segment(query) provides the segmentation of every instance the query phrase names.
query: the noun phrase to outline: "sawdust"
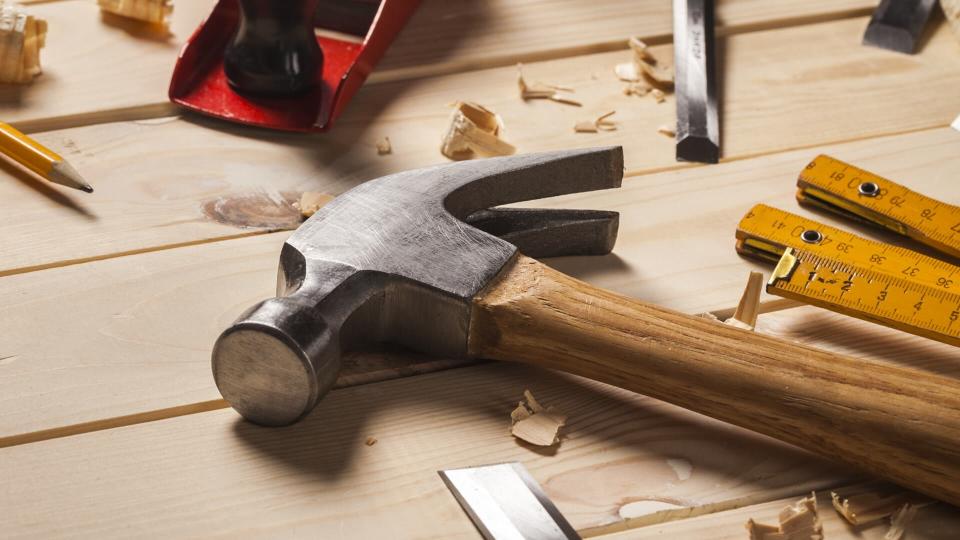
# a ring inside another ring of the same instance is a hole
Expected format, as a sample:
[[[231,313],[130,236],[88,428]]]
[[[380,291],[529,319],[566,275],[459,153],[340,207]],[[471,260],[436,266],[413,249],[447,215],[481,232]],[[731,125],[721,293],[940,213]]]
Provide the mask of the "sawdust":
[[[298,202],[293,204],[301,213],[304,218],[308,218],[314,214],[319,209],[334,199],[334,196],[323,193],[315,192],[304,192],[301,196]]]
[[[516,148],[500,138],[503,127],[502,119],[492,111],[478,104],[470,102],[456,102],[452,113],[449,126],[442,139],[441,152],[444,156],[454,160],[463,160],[478,157],[510,155],[516,153]]]
[[[779,525],[777,526],[756,523],[753,519],[749,519],[746,524],[751,540],[823,540],[822,528],[817,511],[817,503],[815,493],[793,504],[786,507],[779,513]]]
[[[385,155],[392,154],[392,145],[390,141],[389,137],[382,137],[384,138],[377,142],[376,145],[378,155]]]
[[[545,408],[540,405],[529,390],[524,390],[524,401],[519,402],[517,407],[511,413],[511,432],[513,436],[534,445],[548,447],[558,444],[560,440],[560,429],[565,425],[566,416],[557,412],[551,408]]]
[[[173,10],[173,0],[97,0],[101,11],[124,17],[162,26],[167,26],[169,17]]]
[[[517,64],[518,70],[518,85],[521,97],[524,101],[532,99],[545,99],[565,104],[576,106],[582,106],[581,103],[563,94],[564,93],[573,93],[574,89],[567,87],[547,84],[539,82],[527,83],[523,75],[522,68],[522,64]]]
[[[625,95],[630,96],[632,95],[640,97],[648,95],[653,89],[650,85],[645,82],[641,82],[628,84],[628,85],[624,87],[623,92]]]
[[[40,58],[40,49],[44,47],[47,30],[47,24],[45,20],[36,18],[26,13],[21,6],[8,3],[0,0],[0,83],[28,83],[41,73]]]
[[[650,93],[654,100],[659,104],[664,102],[666,98],[665,97],[666,94],[661,90],[657,88],[653,88]]]
[[[591,133],[596,133],[600,131],[613,131],[617,129],[616,122],[610,119],[611,116],[615,114],[616,111],[610,111],[592,120],[582,120],[577,122],[574,127],[574,132]]]

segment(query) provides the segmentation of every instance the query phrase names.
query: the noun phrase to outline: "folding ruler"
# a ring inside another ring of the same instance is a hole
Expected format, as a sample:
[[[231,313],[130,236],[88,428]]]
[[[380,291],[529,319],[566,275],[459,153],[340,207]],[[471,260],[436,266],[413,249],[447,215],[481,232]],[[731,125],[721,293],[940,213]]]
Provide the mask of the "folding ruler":
[[[736,235],[738,253],[777,263],[766,292],[808,303],[954,345],[960,346],[960,267],[908,249],[869,239],[761,204],[751,209],[740,222]],[[950,258],[960,256],[960,208],[924,196],[896,183],[822,154],[808,164],[798,180],[798,201],[909,237]]]

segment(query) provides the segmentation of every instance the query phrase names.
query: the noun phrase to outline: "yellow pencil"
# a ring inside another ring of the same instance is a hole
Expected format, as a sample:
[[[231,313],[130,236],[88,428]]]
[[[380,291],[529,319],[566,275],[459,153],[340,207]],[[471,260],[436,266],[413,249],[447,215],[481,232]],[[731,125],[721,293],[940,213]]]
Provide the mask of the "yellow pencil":
[[[0,153],[4,154],[23,166],[50,181],[58,184],[87,192],[94,192],[92,188],[67,161],[57,154],[8,124],[0,122]]]

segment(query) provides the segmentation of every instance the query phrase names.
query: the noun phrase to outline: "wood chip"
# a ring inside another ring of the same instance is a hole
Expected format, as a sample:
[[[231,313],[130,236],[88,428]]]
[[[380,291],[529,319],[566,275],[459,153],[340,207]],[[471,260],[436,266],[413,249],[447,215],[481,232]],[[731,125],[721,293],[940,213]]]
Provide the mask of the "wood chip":
[[[376,438],[372,437],[368,437],[365,441],[366,446],[371,446],[375,445],[378,441]]]
[[[640,82],[636,83],[631,83],[624,87],[623,93],[628,96],[633,95],[641,97],[646,95],[650,93],[653,89],[648,83],[644,82]]]
[[[779,515],[779,526],[775,526],[757,523],[752,519],[748,520],[746,527],[752,540],[823,540],[822,527],[817,512],[817,505],[815,493],[811,493],[811,495],[795,503],[784,508]]]
[[[665,93],[659,89],[655,88],[651,90],[651,94],[657,103],[663,103],[665,100]]]
[[[299,202],[294,204],[297,206],[304,218],[308,218],[311,216],[318,210],[334,199],[334,196],[328,194],[316,192],[304,192],[301,196]]]
[[[945,16],[954,32],[955,36],[960,40],[960,0],[940,0],[940,4]]]
[[[726,324],[750,330],[755,328],[759,313],[760,305],[760,296],[763,291],[764,283],[763,273],[757,272],[750,272],[746,286],[733,316],[725,321]]]
[[[832,504],[835,510],[847,521],[853,525],[865,525],[881,520],[891,515],[908,503],[916,508],[932,503],[932,500],[916,493],[904,490],[895,486],[881,486],[871,490],[854,494],[847,498],[843,498],[835,492],[831,492]]]
[[[600,116],[594,120],[579,121],[575,124],[574,129],[575,132],[584,132],[595,133],[599,131],[613,131],[617,129],[616,123],[609,118],[617,111],[611,111]]]
[[[511,432],[513,436],[534,445],[548,447],[559,443],[560,430],[565,424],[566,416],[551,409],[546,409],[539,404],[529,390],[524,390],[524,401],[519,402],[517,407],[511,413]]]
[[[901,540],[905,534],[907,525],[913,520],[917,513],[918,507],[908,503],[901,506],[891,517],[891,522],[890,527],[884,536],[884,540]]]
[[[621,81],[628,82],[637,82],[641,80],[642,76],[641,71],[633,61],[615,65],[614,72]]]
[[[633,52],[635,60],[639,62],[644,62],[650,64],[658,64],[657,60],[648,49],[648,46],[638,36],[633,36],[628,39],[628,45]]]
[[[378,155],[385,155],[392,154],[392,146],[389,137],[385,137],[377,142],[376,145]]]
[[[572,93],[574,91],[572,88],[536,82],[532,83],[527,83],[523,75],[521,64],[517,64],[518,70],[518,86],[522,100],[539,99],[545,99],[565,104],[576,106],[581,106],[581,103],[573,99],[562,94],[562,92]]]
[[[639,65],[646,80],[656,88],[666,91],[672,90],[674,86],[674,75],[673,68],[665,65],[642,62]]]
[[[502,120],[493,112],[476,103],[468,102],[457,102],[451,117],[449,126],[442,139],[441,153],[451,159],[458,160],[471,159],[477,157],[510,155],[516,153],[516,148],[500,138],[503,127]]]
[[[671,137],[676,137],[675,129],[673,127],[666,125],[662,125],[658,127],[658,132],[666,136]]]
[[[168,18],[171,14],[173,10],[173,0],[97,0],[101,11],[110,13],[124,17],[138,20],[153,24],[166,26],[168,23]]]
[[[35,18],[22,10],[21,6],[13,5],[0,0],[0,83],[28,83],[41,73],[40,60],[40,49],[44,47],[47,30],[47,24],[45,20]]]

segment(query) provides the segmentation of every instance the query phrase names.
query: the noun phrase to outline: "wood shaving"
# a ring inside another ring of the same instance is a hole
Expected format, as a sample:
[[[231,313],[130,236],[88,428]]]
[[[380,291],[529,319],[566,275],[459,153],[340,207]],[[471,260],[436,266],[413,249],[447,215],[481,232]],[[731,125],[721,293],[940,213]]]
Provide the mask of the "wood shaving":
[[[940,5],[944,12],[945,16],[954,32],[955,36],[960,40],[960,0],[940,0]]]
[[[653,89],[650,85],[645,82],[640,82],[636,83],[631,83],[624,87],[623,93],[628,96],[633,95],[640,97],[645,96],[650,93]]]
[[[763,290],[764,284],[763,274],[759,272],[750,272],[747,284],[733,316],[725,321],[725,324],[749,330],[753,330],[756,325],[760,308],[760,296]]]
[[[565,104],[576,106],[583,106],[580,102],[562,94],[562,92],[571,93],[575,90],[571,88],[555,85],[551,85],[539,82],[529,83],[526,82],[522,71],[522,64],[517,64],[518,70],[518,85],[521,97],[524,101],[532,99],[545,99]]]
[[[901,540],[905,533],[907,525],[913,520],[917,513],[918,507],[908,503],[901,506],[891,517],[891,521],[890,526],[884,537],[884,540]]]
[[[656,88],[666,91],[672,90],[674,86],[674,75],[673,68],[659,64],[653,64],[642,62],[640,66],[645,79]]]
[[[779,513],[779,526],[775,526],[757,523],[752,519],[748,520],[746,527],[752,540],[823,540],[822,526],[817,513],[817,505],[815,493],[810,495],[793,504],[786,507]]]
[[[672,138],[676,136],[675,130],[673,127],[666,125],[662,125],[658,127],[658,132],[664,135]]]
[[[648,49],[648,45],[637,36],[633,36],[628,39],[628,46],[634,52],[634,57],[637,61],[652,64],[658,64],[657,60]]]
[[[516,148],[499,137],[503,129],[503,122],[498,115],[478,104],[470,102],[457,102],[451,117],[449,126],[442,138],[441,153],[450,159],[457,160],[471,159],[480,156],[497,156],[510,155],[516,153]]]
[[[27,83],[41,73],[40,58],[40,49],[44,47],[47,30],[47,24],[45,20],[36,18],[23,11],[20,6],[12,5],[0,0],[0,83]]]
[[[371,446],[375,445],[378,441],[376,438],[372,437],[368,437],[365,441],[365,445],[367,446]]]
[[[617,129],[616,123],[609,118],[617,111],[611,111],[600,116],[594,120],[579,121],[575,124],[574,129],[575,132],[582,132],[595,133],[599,131],[613,131]]]
[[[293,205],[298,208],[304,218],[308,218],[311,216],[318,210],[334,199],[334,196],[323,193],[315,192],[304,192],[298,202]]]
[[[899,509],[908,504],[915,507],[931,504],[932,500],[918,494],[890,486],[873,489],[869,491],[854,494],[847,498],[842,498],[836,492],[831,492],[832,504],[835,510],[847,521],[853,525],[865,525],[881,520],[893,514]]]
[[[614,70],[615,74],[621,81],[628,82],[637,82],[641,80],[642,76],[640,70],[634,62],[626,62],[615,65]]]
[[[529,390],[524,390],[524,401],[519,402],[517,407],[511,413],[511,432],[513,436],[534,445],[548,447],[559,443],[560,437],[560,429],[565,425],[566,416],[557,412],[551,408],[545,408],[540,405]]]
[[[173,4],[172,0],[97,0],[101,11],[110,13],[124,17],[138,20],[153,24],[166,26],[168,23],[168,18],[171,14],[173,10]]]
[[[376,145],[378,155],[385,155],[392,154],[392,146],[389,137],[385,137],[377,142]]]
[[[651,94],[657,103],[663,103],[665,100],[665,93],[659,89],[655,88],[651,90]]]

